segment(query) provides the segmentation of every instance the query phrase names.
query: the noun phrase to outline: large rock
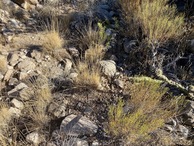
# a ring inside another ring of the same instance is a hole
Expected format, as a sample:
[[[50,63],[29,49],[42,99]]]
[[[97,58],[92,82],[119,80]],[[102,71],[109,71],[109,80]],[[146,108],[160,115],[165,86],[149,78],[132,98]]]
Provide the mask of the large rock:
[[[62,122],[60,127],[60,131],[61,131],[67,134],[76,136],[91,135],[92,135],[96,133],[98,128],[96,124],[95,124],[91,121],[85,117],[83,116],[72,115],[74,114],[67,116]]]
[[[114,61],[110,60],[102,60],[104,61],[100,61],[100,64],[102,68],[102,72],[106,75],[110,77],[113,77],[115,75],[116,71],[116,63]]]

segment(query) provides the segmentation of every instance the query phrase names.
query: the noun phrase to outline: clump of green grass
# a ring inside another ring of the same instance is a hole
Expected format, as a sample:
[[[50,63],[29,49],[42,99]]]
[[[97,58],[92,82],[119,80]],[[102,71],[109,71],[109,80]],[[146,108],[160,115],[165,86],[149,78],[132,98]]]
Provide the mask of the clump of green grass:
[[[158,128],[164,125],[165,121],[176,113],[176,103],[177,99],[172,98],[168,98],[165,94],[167,93],[168,89],[166,88],[162,88],[160,82],[150,79],[149,80],[137,81],[132,84],[129,84],[126,89],[129,93],[131,97],[127,101],[119,100],[116,106],[112,104],[109,108],[108,117],[109,122],[109,126],[108,130],[110,134],[111,134],[117,138],[123,139],[126,143],[130,142],[131,143],[138,143],[143,140],[149,139],[150,138],[149,134],[154,131]],[[124,112],[123,108],[125,104],[131,108],[128,112]]]

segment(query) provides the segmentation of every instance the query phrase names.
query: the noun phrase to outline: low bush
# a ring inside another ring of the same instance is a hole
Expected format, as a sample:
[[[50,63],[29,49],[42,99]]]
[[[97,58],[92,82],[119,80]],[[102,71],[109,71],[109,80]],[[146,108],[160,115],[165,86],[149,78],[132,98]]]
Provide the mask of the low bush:
[[[150,138],[149,133],[153,132],[164,124],[167,119],[171,117],[176,113],[177,99],[170,97],[166,96],[168,89],[161,87],[161,82],[145,77],[147,78],[141,78],[141,80],[133,79],[133,83],[129,83],[126,89],[129,93],[130,97],[127,101],[121,100],[118,101],[117,105],[112,105],[109,107],[108,118],[109,122],[109,126],[108,130],[110,134],[111,134],[117,138],[124,139],[125,143],[136,144],[141,142]],[[130,109],[128,111],[124,111],[124,106],[126,106]]]

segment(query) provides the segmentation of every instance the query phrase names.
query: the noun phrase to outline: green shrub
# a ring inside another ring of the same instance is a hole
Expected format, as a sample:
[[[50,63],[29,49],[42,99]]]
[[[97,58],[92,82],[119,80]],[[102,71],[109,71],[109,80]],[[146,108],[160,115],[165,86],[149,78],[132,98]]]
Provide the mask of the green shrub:
[[[168,98],[165,95],[168,90],[167,88],[161,88],[161,82],[156,80],[149,79],[144,80],[134,80],[134,83],[127,86],[126,90],[129,90],[130,98],[125,103],[124,100],[119,100],[116,106],[112,104],[109,108],[108,116],[109,124],[108,130],[110,134],[118,138],[125,140],[125,142],[136,143],[140,142],[142,140],[146,140],[150,138],[149,135],[152,132],[163,125],[166,120],[172,116],[176,111],[176,99],[172,98]],[[123,109],[123,105],[128,105],[131,109],[126,113]]]
[[[147,38],[150,44],[151,43],[163,43],[172,38],[174,39],[183,34],[184,16],[182,15],[177,15],[176,7],[167,5],[168,0],[141,0],[136,1],[132,0],[120,0],[120,3],[122,8],[125,15],[125,17],[128,22],[130,26],[129,27],[136,28],[140,27],[143,32],[143,33]],[[135,28],[133,31],[136,30]],[[137,30],[136,33],[138,33]]]

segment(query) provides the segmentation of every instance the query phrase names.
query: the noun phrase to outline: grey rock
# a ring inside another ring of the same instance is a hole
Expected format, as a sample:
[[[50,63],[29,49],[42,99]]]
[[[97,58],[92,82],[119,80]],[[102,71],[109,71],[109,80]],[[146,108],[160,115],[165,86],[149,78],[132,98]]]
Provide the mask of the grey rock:
[[[28,87],[26,84],[22,83],[18,84],[15,88],[8,92],[8,96],[9,95],[22,89]]]
[[[77,78],[78,74],[79,73],[70,73],[68,77],[69,78],[73,80]]]
[[[26,78],[27,76],[28,78],[28,73],[24,72],[20,72],[19,75],[19,80],[22,80]]]
[[[9,81],[8,85],[12,86],[16,86],[14,85],[18,84],[18,79],[16,78],[11,78]]]
[[[62,131],[67,134],[76,135],[74,136],[88,135],[92,135],[96,133],[98,128],[97,125],[96,125],[91,121],[87,118],[83,116],[80,116],[74,115],[73,114],[68,116],[62,121],[60,128],[60,131]]]
[[[189,129],[186,127],[182,125],[179,125],[179,131],[184,138],[187,138],[189,134]]]
[[[110,60],[103,60],[99,62],[101,63],[100,64],[102,68],[102,72],[106,75],[110,77],[113,77],[115,75],[116,71],[116,63],[114,61]]]
[[[14,99],[11,100],[11,104],[13,104],[15,108],[17,108],[21,110],[24,108],[24,104],[20,101],[14,98]]]
[[[54,115],[55,117],[60,118],[66,116],[66,106],[68,102],[66,101],[68,100],[65,100],[61,103],[51,103],[48,109],[48,111]]]
[[[9,18],[9,13],[7,11],[0,9],[0,22],[7,23]]]
[[[115,82],[116,85],[122,89],[123,87],[124,89],[124,82],[118,79],[116,79]]]
[[[111,36],[112,32],[112,28],[111,30],[110,28],[105,31],[105,32],[107,36]]]
[[[65,59],[65,68],[64,69],[65,75],[68,75],[69,74],[72,67],[72,63],[69,59]]]
[[[36,66],[34,62],[29,58],[26,58],[26,59],[20,62],[20,64],[19,62],[17,66],[20,71],[26,72],[34,70]]]
[[[134,49],[137,45],[137,40],[130,40],[130,42],[127,38],[126,40],[125,38],[123,46],[124,47],[124,51],[127,53],[130,53],[132,49]]]
[[[36,50],[33,50],[30,54],[30,56],[36,60],[37,61],[39,61],[40,60],[42,55],[41,56],[41,52]]]
[[[26,141],[27,141],[34,144],[34,145],[38,145],[40,142],[40,138],[39,133],[35,132],[33,132],[29,134],[26,136]]]
[[[77,139],[76,144],[76,146],[89,146],[88,142],[85,140]]]
[[[74,47],[69,48],[67,49],[72,56],[74,57],[78,57],[79,55],[79,51]]]
[[[94,141],[92,144],[92,146],[99,146],[100,145],[98,141]]]
[[[9,64],[12,66],[15,66],[18,62],[19,58],[19,54],[17,53],[12,53],[14,54],[9,54],[10,58],[9,60]]]
[[[29,100],[32,96],[33,98],[34,93],[35,92],[31,89],[27,87],[22,89],[19,91],[19,96],[23,102],[24,101]]]
[[[21,110],[17,108],[13,107],[11,107],[9,108],[9,112],[12,116],[19,117],[20,117],[21,113]]]
[[[13,69],[8,69],[8,71],[6,72],[3,80],[5,81],[9,81],[9,80],[11,77],[14,71]]]
[[[184,114],[186,118],[184,118],[185,123],[188,123],[186,124],[191,126],[194,125],[194,101],[188,100],[187,101],[186,107],[184,113],[186,114]]]

